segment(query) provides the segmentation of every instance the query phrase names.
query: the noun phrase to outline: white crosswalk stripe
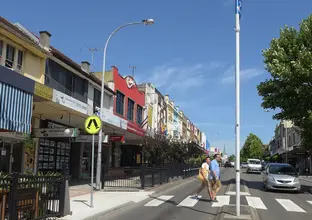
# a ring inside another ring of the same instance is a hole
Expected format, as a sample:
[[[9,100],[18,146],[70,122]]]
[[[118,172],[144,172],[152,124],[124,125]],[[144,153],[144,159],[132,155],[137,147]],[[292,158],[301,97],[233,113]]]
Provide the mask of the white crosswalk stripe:
[[[199,201],[198,199],[194,199],[194,196],[189,196],[186,198],[180,203],[178,205],[179,207],[183,206],[181,207],[191,207],[195,206],[198,201]],[[199,195],[198,198],[200,199],[202,196]]]
[[[156,207],[164,203],[174,197],[175,196],[169,195],[162,195],[164,196],[160,196],[157,198],[152,200],[143,206],[152,207]]]
[[[304,210],[296,204],[289,199],[276,199],[276,200],[280,205],[284,207],[285,210],[292,212],[301,212],[305,213],[306,211]]]
[[[256,209],[260,209],[267,210],[267,208],[262,201],[261,198],[257,197],[246,196],[246,198],[248,205]]]
[[[241,199],[241,203],[244,202],[250,206],[256,209],[261,210],[271,211],[270,207],[268,205],[268,208],[260,197],[246,196],[242,196]],[[290,199],[278,199],[273,197],[272,199],[278,203],[280,205],[288,212],[292,212],[307,213],[307,211],[305,210]],[[148,202],[143,206],[148,207],[153,207],[155,208],[160,206],[167,202],[169,200],[175,197],[173,196],[175,195],[162,195]],[[221,207],[223,206],[232,204],[234,200],[230,199],[232,195],[219,195],[221,196],[217,196],[217,198],[218,202],[208,203],[210,207],[215,208]],[[188,196],[185,198],[181,199],[182,201],[177,205],[175,206],[180,207],[194,207],[197,203],[201,201],[202,196],[200,195],[197,197],[200,199],[195,199],[194,196]],[[311,205],[312,205],[312,200],[310,201],[305,201]],[[246,198],[245,202],[242,200]],[[175,201],[178,202],[180,201]]]

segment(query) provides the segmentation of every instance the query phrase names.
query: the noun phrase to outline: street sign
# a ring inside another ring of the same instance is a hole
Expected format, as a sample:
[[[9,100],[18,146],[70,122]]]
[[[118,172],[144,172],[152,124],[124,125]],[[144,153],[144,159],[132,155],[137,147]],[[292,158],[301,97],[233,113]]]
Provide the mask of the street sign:
[[[101,119],[97,116],[93,115],[95,116],[91,116],[86,119],[85,124],[85,131],[89,134],[97,134],[99,132],[102,127],[102,123]]]
[[[91,195],[90,201],[91,205],[90,203],[91,208],[93,208],[93,191],[94,183],[93,185],[94,177],[94,155],[95,139],[94,135],[98,133],[101,130],[102,126],[102,122],[100,118],[98,116],[94,115],[87,118],[85,122],[85,130],[88,134],[92,134],[92,149],[91,168],[91,188],[90,197]]]

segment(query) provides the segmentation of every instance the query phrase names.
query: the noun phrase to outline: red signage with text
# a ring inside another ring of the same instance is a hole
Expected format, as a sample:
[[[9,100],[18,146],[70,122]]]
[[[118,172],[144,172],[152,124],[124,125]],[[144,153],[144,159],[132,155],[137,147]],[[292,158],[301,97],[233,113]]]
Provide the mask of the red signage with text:
[[[124,142],[124,136],[120,136],[112,135],[113,136],[109,136],[109,141],[114,142]]]
[[[145,134],[145,133],[144,129],[141,128],[137,126],[132,123],[129,123],[128,121],[127,131],[128,131],[135,134],[139,136],[144,136]]]

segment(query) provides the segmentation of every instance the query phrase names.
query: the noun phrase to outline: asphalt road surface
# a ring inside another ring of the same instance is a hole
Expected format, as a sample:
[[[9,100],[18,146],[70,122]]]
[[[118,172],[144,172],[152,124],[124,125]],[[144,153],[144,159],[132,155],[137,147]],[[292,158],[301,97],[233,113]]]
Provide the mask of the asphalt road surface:
[[[220,197],[218,203],[211,203],[207,192],[204,188],[200,195],[203,196],[198,200],[192,198],[194,194],[200,185],[200,181],[194,178],[193,180],[184,183],[172,188],[163,191],[157,194],[152,195],[151,198],[134,205],[120,209],[97,218],[103,220],[143,220],[172,220],[176,219],[183,220],[188,220],[192,219],[201,220],[210,220],[214,219],[219,209],[225,202],[230,202],[225,199]],[[222,168],[221,173],[221,179],[224,185],[228,184],[230,179],[234,177],[234,168]],[[220,196],[224,195],[227,187],[225,185],[219,192]]]
[[[307,188],[312,186],[312,184],[309,186],[307,182],[302,181],[303,189],[301,193],[283,192],[278,191],[272,192],[266,192],[263,188],[262,178],[262,174],[248,174],[243,171],[241,176],[245,181],[247,185],[251,195],[249,196],[242,196],[241,199],[242,203],[246,203],[251,206],[257,209],[260,216],[262,220],[286,220],[290,219],[303,220],[312,220],[312,195],[308,193]]]

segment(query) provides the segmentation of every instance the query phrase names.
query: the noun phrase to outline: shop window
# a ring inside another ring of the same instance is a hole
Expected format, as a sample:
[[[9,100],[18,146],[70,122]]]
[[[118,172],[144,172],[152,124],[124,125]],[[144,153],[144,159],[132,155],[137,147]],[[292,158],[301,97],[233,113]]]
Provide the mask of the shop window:
[[[14,63],[15,49],[14,47],[8,44],[7,45],[6,57],[5,66],[9,68],[13,68]]]
[[[3,42],[4,41],[0,40],[0,61],[1,63],[3,52]]]
[[[135,105],[134,101],[128,98],[128,102],[127,115],[127,119],[131,121],[133,121],[134,117],[134,103]]]
[[[116,97],[116,113],[122,116],[124,115],[124,101],[125,95],[118,91],[117,90]]]
[[[137,124],[141,125],[140,124],[142,123],[143,109],[141,106],[137,105],[137,118],[136,116],[137,120]]]

